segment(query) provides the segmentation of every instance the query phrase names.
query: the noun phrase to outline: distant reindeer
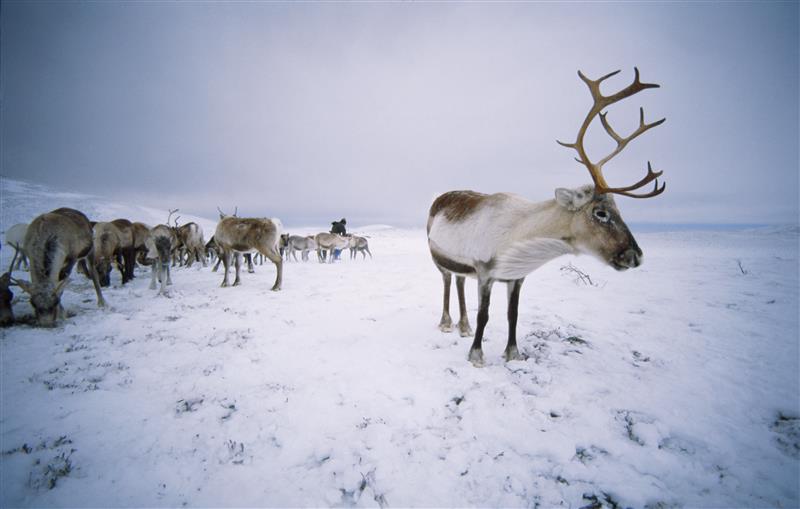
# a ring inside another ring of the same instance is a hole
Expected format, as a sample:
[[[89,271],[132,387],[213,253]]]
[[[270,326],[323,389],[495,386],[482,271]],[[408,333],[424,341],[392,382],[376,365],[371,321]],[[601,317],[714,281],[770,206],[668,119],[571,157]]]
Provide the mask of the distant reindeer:
[[[10,267],[8,271],[19,270],[23,262],[27,270],[29,267],[28,259],[24,251],[23,246],[25,235],[27,231],[28,225],[27,223],[21,223],[11,226],[5,233],[5,242],[15,250]]]
[[[275,218],[270,219],[262,218],[242,218],[227,216],[222,218],[218,224],[214,235],[215,241],[220,250],[220,254],[225,270],[222,287],[228,286],[228,269],[233,257],[235,256],[236,277],[233,286],[240,284],[240,272],[241,258],[239,254],[257,252],[262,254],[275,264],[277,272],[276,279],[272,288],[273,292],[281,289],[283,261],[279,251],[279,242],[282,226],[281,221]]]
[[[0,327],[5,327],[14,324],[14,317],[12,308],[13,292],[11,292],[10,287],[12,284],[10,272],[5,272],[0,278]]]
[[[590,253],[620,271],[641,265],[642,252],[617,209],[612,194],[641,198],[653,197],[663,192],[666,186],[659,187],[657,179],[663,172],[653,172],[648,162],[648,174],[635,184],[626,187],[612,188],[607,185],[602,173],[602,166],[623,150],[629,142],[651,128],[660,125],[664,119],[646,125],[642,108],[638,128],[627,137],[622,137],[613,130],[602,111],[612,104],[646,89],[659,86],[640,82],[637,68],[633,84],[610,96],[603,96],[600,90],[600,83],[620,71],[612,73],[595,80],[588,79],[579,71],[579,76],[588,87],[594,102],[582,124],[574,143],[559,143],[578,152],[578,161],[588,169],[595,184],[572,189],[555,189],[555,200],[534,203],[513,194],[501,193],[489,195],[468,191],[452,191],[439,196],[431,206],[427,226],[429,247],[435,265],[442,273],[444,285],[443,311],[439,326],[442,331],[451,331],[452,323],[449,313],[449,294],[452,274],[456,274],[460,313],[459,328],[463,337],[471,334],[464,298],[464,276],[477,277],[480,303],[477,319],[477,328],[469,354],[469,361],[478,366],[483,364],[482,340],[488,316],[491,288],[494,281],[505,282],[508,287],[508,340],[505,352],[506,360],[520,359],[516,339],[519,294],[525,276],[553,258],[569,253]],[[617,144],[616,148],[597,163],[592,162],[584,147],[584,137],[591,122],[598,115],[605,130]],[[632,192],[654,181],[654,190],[643,195]]]
[[[110,286],[110,281],[111,265],[120,251],[121,239],[123,235],[120,229],[112,223],[108,222],[98,222],[93,227],[93,245],[92,256],[101,287],[106,287]],[[121,274],[124,280],[123,268],[118,266]]]
[[[350,247],[350,258],[355,259],[358,252],[361,252],[364,260],[368,253],[372,259],[372,255],[370,251],[367,238],[355,235],[351,235],[349,249]]]
[[[298,261],[296,251],[301,251],[301,261],[308,261],[309,257],[309,252],[317,249],[316,241],[315,241],[314,236],[304,236],[292,235],[287,239],[286,258],[288,261],[291,254],[295,261]]]
[[[350,246],[350,238],[342,235],[323,232],[317,234],[315,237],[315,241],[317,245],[317,252],[320,263],[325,263],[326,254],[323,251],[328,251],[327,255],[329,263],[333,263],[335,258],[334,254],[335,250],[343,250]]]
[[[125,284],[134,278],[134,269],[135,265],[136,249],[134,241],[134,227],[132,222],[127,219],[121,218],[111,221],[111,224],[118,228],[120,238],[117,259],[117,265],[122,277],[122,283]]]
[[[186,261],[187,265],[191,267],[194,261],[201,261],[203,266],[207,265],[205,254],[205,242],[203,236],[203,230],[199,225],[193,222],[189,222],[177,228],[177,232],[178,243],[185,252],[188,257]],[[180,255],[182,262],[184,257],[183,251]]]
[[[154,227],[150,230],[150,236],[146,240],[146,244],[148,249],[146,257],[152,264],[151,271],[151,279],[150,290],[156,289],[156,278],[161,282],[159,294],[165,293],[167,285],[172,285],[170,273],[170,263],[173,251],[173,245],[177,242],[177,238],[173,228],[166,225],[161,224]]]
[[[30,302],[34,309],[37,321],[40,326],[54,326],[58,318],[64,314],[60,299],[68,281],[68,277],[73,267],[78,260],[86,258],[89,271],[96,291],[98,307],[106,306],[100,286],[92,255],[93,243],[92,229],[88,218],[82,213],[73,209],[61,208],[41,215],[31,222],[25,237],[24,248],[30,259],[30,282],[17,279],[12,280],[30,295]]]

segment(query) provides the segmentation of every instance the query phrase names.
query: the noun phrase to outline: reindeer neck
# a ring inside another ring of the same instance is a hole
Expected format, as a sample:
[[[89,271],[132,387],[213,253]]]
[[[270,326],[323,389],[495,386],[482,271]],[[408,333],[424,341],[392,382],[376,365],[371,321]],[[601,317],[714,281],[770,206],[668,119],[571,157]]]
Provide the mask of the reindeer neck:
[[[520,227],[522,234],[527,238],[543,238],[564,239],[570,236],[571,232],[571,225],[575,212],[569,210],[557,204],[555,200],[551,199],[543,202],[531,203],[526,207],[524,214],[524,218]]]

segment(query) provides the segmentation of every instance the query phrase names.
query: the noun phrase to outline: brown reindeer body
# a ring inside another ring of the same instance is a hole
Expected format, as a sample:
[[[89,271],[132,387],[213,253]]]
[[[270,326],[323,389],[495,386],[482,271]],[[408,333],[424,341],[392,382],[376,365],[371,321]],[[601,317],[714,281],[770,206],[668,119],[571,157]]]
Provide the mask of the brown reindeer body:
[[[31,222],[25,237],[24,248],[30,259],[30,270],[31,282],[16,280],[17,284],[30,295],[39,325],[52,327],[63,310],[59,301],[73,267],[78,260],[86,258],[89,271],[96,291],[98,307],[105,306],[92,254],[93,244],[92,228],[88,219],[83,213],[73,209],[61,208],[39,216]]]
[[[622,218],[611,194],[642,198],[654,197],[664,191],[664,186],[659,187],[657,179],[662,172],[653,172],[649,163],[646,176],[632,186],[613,188],[608,186],[602,173],[602,166],[622,151],[630,141],[663,121],[646,124],[641,108],[639,127],[627,137],[622,137],[613,130],[602,111],[612,104],[645,89],[659,86],[640,82],[637,69],[633,84],[607,97],[600,93],[600,82],[617,73],[612,73],[597,80],[590,80],[579,72],[579,76],[588,85],[594,103],[581,126],[575,143],[558,143],[578,151],[578,161],[588,169],[595,184],[573,189],[556,188],[555,199],[537,203],[509,193],[485,194],[469,191],[453,191],[439,196],[430,207],[427,227],[429,247],[433,261],[442,274],[444,286],[443,311],[439,326],[442,331],[452,331],[452,320],[449,313],[449,297],[452,274],[456,276],[460,313],[459,328],[462,336],[471,335],[464,297],[464,277],[477,277],[480,304],[477,319],[477,327],[469,354],[469,361],[478,366],[483,364],[482,339],[488,317],[491,289],[494,282],[506,282],[508,290],[508,340],[505,351],[506,360],[521,359],[516,343],[516,330],[520,289],[526,276],[548,261],[564,254],[592,254],[619,271],[635,267],[641,264],[642,252]],[[598,115],[604,128],[618,145],[612,152],[596,163],[592,162],[584,147],[584,136],[589,125]],[[653,191],[635,195],[634,190],[655,181]]]
[[[93,227],[93,255],[94,263],[99,279],[101,286],[106,287],[110,286],[110,275],[112,263],[120,252],[121,240],[123,235],[119,228],[112,223],[108,222],[98,222]],[[124,278],[123,270],[120,268],[120,272]]]
[[[117,260],[117,265],[120,271],[122,278],[122,284],[126,283],[134,278],[135,256],[136,252],[134,244],[134,230],[133,223],[129,220],[120,218],[110,222],[119,229],[120,237]]]
[[[217,226],[214,237],[225,270],[222,287],[228,286],[228,272],[229,266],[234,256],[236,273],[235,280],[233,286],[240,284],[240,276],[241,254],[259,252],[275,264],[277,272],[276,279],[272,288],[273,292],[280,290],[282,282],[282,272],[283,262],[279,249],[279,244],[282,227],[281,221],[275,218],[270,219],[262,218],[240,218],[232,216],[222,217]]]

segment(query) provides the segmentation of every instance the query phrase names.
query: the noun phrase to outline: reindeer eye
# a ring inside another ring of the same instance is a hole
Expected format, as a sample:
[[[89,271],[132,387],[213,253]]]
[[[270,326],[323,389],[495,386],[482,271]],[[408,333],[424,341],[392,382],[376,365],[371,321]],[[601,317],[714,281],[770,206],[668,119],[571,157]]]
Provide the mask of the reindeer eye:
[[[594,217],[600,221],[603,222],[607,222],[610,218],[609,214],[606,210],[600,209],[595,209],[593,213]]]

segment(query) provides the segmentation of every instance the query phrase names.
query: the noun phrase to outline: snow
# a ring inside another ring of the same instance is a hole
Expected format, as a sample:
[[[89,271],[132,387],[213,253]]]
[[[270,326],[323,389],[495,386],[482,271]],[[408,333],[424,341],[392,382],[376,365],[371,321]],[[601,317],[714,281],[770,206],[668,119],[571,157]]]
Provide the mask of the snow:
[[[175,268],[168,297],[149,290],[149,269],[137,269],[137,279],[123,287],[116,272],[105,295],[110,309],[97,309],[90,281],[74,273],[63,298],[70,317],[53,330],[17,325],[1,332],[0,506],[415,506],[796,507],[800,502],[800,431],[798,311],[798,230],[796,226],[734,231],[700,231],[637,234],[645,264],[621,274],[588,257],[563,256],[529,275],[521,293],[518,338],[525,361],[503,362],[506,332],[504,285],[495,285],[485,345],[486,368],[475,368],[466,360],[471,339],[440,332],[441,278],[429,258],[424,228],[408,230],[374,224],[350,229],[367,235],[375,258],[326,264],[286,262],[282,292],[271,292],[275,266],[261,265],[236,288],[219,288],[223,275],[201,267]],[[125,217],[154,224],[166,220],[166,212],[113,203],[86,195],[72,195],[2,179],[2,229],[59,206],[76,206],[94,219]],[[20,318],[33,313],[25,296],[15,287],[14,313]],[[477,308],[475,281],[468,281],[467,301],[473,327]],[[328,229],[322,225],[285,230],[305,234]],[[592,284],[582,283],[568,264],[591,276]],[[12,253],[3,248],[0,262],[6,268]],[[457,321],[455,291],[450,311]],[[204,222],[207,237],[214,221]]]

